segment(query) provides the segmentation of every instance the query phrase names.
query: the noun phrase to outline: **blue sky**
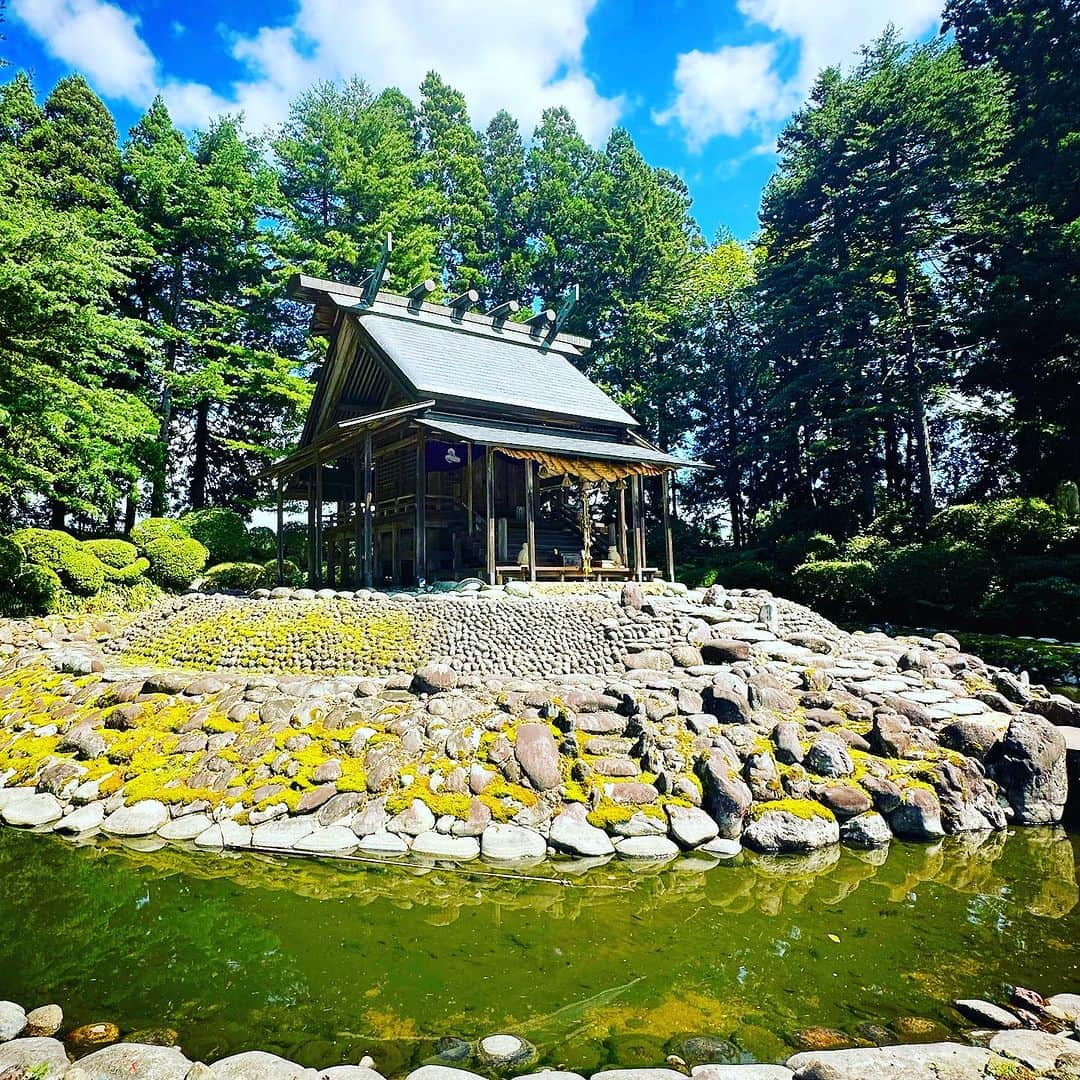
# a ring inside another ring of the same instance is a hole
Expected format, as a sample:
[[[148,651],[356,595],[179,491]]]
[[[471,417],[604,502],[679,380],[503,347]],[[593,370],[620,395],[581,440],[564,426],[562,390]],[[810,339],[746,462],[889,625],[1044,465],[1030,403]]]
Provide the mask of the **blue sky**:
[[[911,37],[935,33],[941,0],[283,0],[169,3],[164,0],[10,0],[0,56],[32,71],[41,94],[62,74],[80,70],[108,103],[124,133],[157,92],[163,93],[177,122],[196,127],[217,112],[242,110],[255,130],[281,122],[291,98],[314,80],[359,75],[377,89],[392,83],[413,97],[425,71],[434,68],[465,93],[479,127],[501,106],[509,109],[529,132],[547,105],[566,104],[589,140],[600,146],[613,125],[626,126],[649,161],[683,175],[694,197],[696,216],[708,236],[724,227],[742,239],[753,235],[760,192],[773,169],[775,136],[824,65],[849,62],[857,49],[892,21]]]

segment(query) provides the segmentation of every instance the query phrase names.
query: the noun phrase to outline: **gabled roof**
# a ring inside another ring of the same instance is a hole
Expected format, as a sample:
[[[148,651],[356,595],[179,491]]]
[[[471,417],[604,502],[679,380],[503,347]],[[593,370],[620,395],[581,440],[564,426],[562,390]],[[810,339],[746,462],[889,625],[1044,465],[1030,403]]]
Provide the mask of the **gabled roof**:
[[[590,346],[589,340],[562,333],[549,337],[522,323],[493,322],[492,318],[381,292],[368,304],[360,288],[301,276],[293,281],[292,295],[354,315],[362,334],[414,399],[433,397],[442,403],[487,406],[503,414],[546,417],[624,428],[637,428],[637,421],[587,378],[573,363]],[[333,357],[334,363],[351,362],[351,357]]]

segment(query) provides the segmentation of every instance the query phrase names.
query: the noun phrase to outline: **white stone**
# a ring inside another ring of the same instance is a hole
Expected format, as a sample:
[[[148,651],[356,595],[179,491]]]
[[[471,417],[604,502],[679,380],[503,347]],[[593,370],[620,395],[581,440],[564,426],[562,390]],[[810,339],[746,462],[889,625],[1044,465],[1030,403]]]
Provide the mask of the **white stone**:
[[[300,840],[309,835],[315,830],[317,823],[315,815],[271,820],[257,825],[253,831],[251,843],[253,848],[290,849]]]
[[[94,1052],[79,1060],[79,1067],[96,1080],[124,1080],[129,1077],[138,1080],[185,1080],[192,1063],[179,1048],[175,1047],[129,1043],[117,1043]]]
[[[555,818],[550,827],[548,841],[557,850],[586,857],[596,857],[608,855],[615,850],[610,838],[604,831],[590,824],[587,820],[587,814],[584,806],[580,804],[572,804]]]
[[[366,853],[392,857],[406,855],[409,850],[409,844],[404,838],[397,834],[383,830],[376,831],[357,840],[357,849]]]
[[[667,813],[670,837],[683,848],[695,848],[717,837],[719,830],[717,823],[704,811],[695,807],[685,807],[669,804],[664,808]]]
[[[936,1043],[804,1052],[795,1055],[786,1062],[787,1067],[800,1076],[832,1080],[918,1080],[946,1075],[952,1080],[982,1080],[985,1068],[990,1058],[990,1051],[984,1048],[951,1043]]]
[[[63,806],[56,797],[48,793],[38,793],[31,791],[6,803],[0,811],[0,816],[6,824],[14,826],[33,827],[50,823],[59,819],[63,813]]]
[[[169,813],[164,804],[157,800],[143,800],[128,806],[122,806],[106,817],[102,824],[102,830],[112,835],[123,836],[143,836],[155,833],[169,820]]]
[[[425,1065],[409,1073],[406,1080],[484,1080],[477,1074],[469,1071],[441,1065]]]
[[[4,1000],[0,1002],[0,1041],[6,1041],[14,1039],[25,1029],[27,1021],[24,1009],[16,1003]]]
[[[157,835],[164,839],[172,841],[180,841],[193,840],[208,829],[212,824],[211,820],[204,814],[197,813],[173,819],[163,825],[158,831]]]
[[[383,1076],[375,1070],[369,1067],[361,1065],[338,1065],[319,1071],[319,1080],[386,1080]]]
[[[215,1080],[318,1080],[317,1070],[304,1068],[291,1061],[263,1051],[248,1051],[219,1060],[210,1067]]]
[[[68,1066],[68,1059],[62,1043],[51,1037],[31,1037],[0,1043],[0,1075],[25,1076],[30,1068],[37,1066],[39,1070],[33,1075],[41,1080],[60,1080],[64,1075]]]
[[[220,823],[220,827],[223,846],[227,848],[247,848],[251,846],[252,832],[251,826],[239,823],[229,819],[223,819]]]
[[[618,841],[615,846],[616,853],[623,858],[636,859],[665,860],[679,855],[679,847],[665,836],[635,836],[624,838]]]
[[[75,810],[70,814],[58,821],[54,827],[55,831],[69,833],[79,833],[86,832],[99,827],[104,819],[105,813],[103,803],[99,801],[90,803]]]
[[[512,861],[544,858],[548,847],[545,838],[536,831],[511,824],[495,823],[488,826],[484,831],[481,838],[481,851],[485,858],[497,861]]]
[[[697,1080],[792,1080],[794,1074],[784,1066],[765,1064],[743,1064],[737,1065],[707,1064],[694,1067],[690,1074]]]
[[[355,850],[359,842],[352,830],[344,826],[333,825],[319,828],[294,842],[293,850],[309,853],[343,853]]]
[[[1063,1057],[1068,1058],[1073,1067],[1080,1066],[1080,1043],[1073,1039],[1032,1030],[1012,1030],[999,1032],[990,1042],[990,1051],[1017,1061],[1038,1073],[1051,1072],[1056,1068],[1058,1060]]]
[[[454,836],[436,831],[419,834],[413,841],[411,850],[414,855],[424,855],[429,857],[461,861],[465,861],[477,858],[480,853],[480,843],[475,837],[463,836]]]
[[[730,858],[739,854],[743,850],[740,841],[718,837],[700,846],[699,851],[720,858]]]

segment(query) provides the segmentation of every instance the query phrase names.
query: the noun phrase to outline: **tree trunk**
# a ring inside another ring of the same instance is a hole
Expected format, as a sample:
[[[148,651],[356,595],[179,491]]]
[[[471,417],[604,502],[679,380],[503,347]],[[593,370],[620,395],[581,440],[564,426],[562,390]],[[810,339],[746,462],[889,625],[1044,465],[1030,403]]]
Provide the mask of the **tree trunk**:
[[[152,479],[151,500],[151,516],[164,516],[166,510],[170,452],[170,434],[172,414],[172,397],[169,377],[176,369],[179,349],[176,337],[171,336],[166,348],[166,364],[161,394],[158,441],[160,449],[160,459],[157,463]],[[175,257],[170,285],[169,303],[170,311],[170,328],[177,332],[181,306],[183,275],[183,257],[179,254]]]
[[[50,528],[61,530],[65,529],[67,509],[63,502],[56,498],[50,498],[49,502],[50,518]]]
[[[137,485],[133,484],[126,498],[125,504],[124,521],[123,531],[125,535],[129,535],[135,524],[138,500],[138,492]]]
[[[209,402],[203,398],[196,406],[193,455],[191,478],[189,490],[189,501],[192,509],[203,509],[206,505],[206,489],[208,474],[209,412]]]

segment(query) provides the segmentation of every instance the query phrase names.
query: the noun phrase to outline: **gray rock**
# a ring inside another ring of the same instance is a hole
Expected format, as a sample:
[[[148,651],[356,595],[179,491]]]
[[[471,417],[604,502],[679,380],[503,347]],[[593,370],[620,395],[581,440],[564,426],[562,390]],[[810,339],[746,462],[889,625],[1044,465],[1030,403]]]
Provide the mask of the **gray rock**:
[[[868,812],[849,819],[840,828],[840,839],[843,844],[853,848],[866,850],[885,846],[890,842],[892,835],[887,823],[881,815],[875,812]]]
[[[1015,813],[1015,820],[1021,824],[1057,824],[1062,818],[1068,790],[1064,736],[1044,718],[1022,713],[1011,721],[1003,740],[992,748],[987,757],[987,766],[990,774],[1000,785]]]
[[[546,853],[547,845],[544,837],[536,831],[511,824],[493,823],[486,828],[481,838],[481,851],[485,858],[500,861],[513,861],[543,858]]]
[[[548,840],[553,847],[562,852],[587,857],[604,856],[612,853],[614,849],[612,842],[606,833],[588,822],[586,808],[580,804],[570,804],[551,823]]]
[[[423,1066],[409,1073],[406,1080],[485,1080],[487,1079],[469,1071],[455,1068],[448,1066],[431,1064]]]
[[[697,851],[718,858],[731,858],[741,853],[742,847],[740,841],[717,837],[701,846]]]
[[[4,1000],[0,1004],[0,1041],[7,1041],[17,1038],[25,1029],[27,1025],[27,1016],[24,1009],[16,1003]]]
[[[1020,1029],[1000,1032],[990,1040],[990,1051],[1016,1061],[1039,1073],[1048,1073],[1060,1067],[1070,1076],[1080,1075],[1080,1042],[1073,1039],[1038,1031]]]
[[[545,724],[535,723],[525,723],[518,726],[515,747],[515,755],[522,770],[537,790],[544,791],[558,787],[561,782],[560,761],[558,748],[550,729]]]
[[[784,1066],[764,1064],[743,1064],[737,1065],[708,1064],[695,1066],[690,1073],[697,1080],[792,1080],[794,1074]]]
[[[953,1002],[954,1007],[966,1017],[984,1027],[1008,1030],[1017,1028],[1021,1026],[1021,1021],[1014,1013],[998,1005],[979,999],[960,999]]]
[[[436,694],[454,689],[457,684],[457,676],[454,669],[444,664],[429,664],[417,670],[412,678],[411,691],[416,694]]]
[[[819,775],[829,777],[840,777],[852,775],[854,767],[845,742],[834,733],[827,732],[817,735],[806,754],[805,765],[808,770]]]
[[[276,1055],[260,1051],[248,1051],[219,1060],[210,1067],[216,1080],[318,1080],[318,1073],[312,1069],[307,1069]]]
[[[479,1056],[482,1063],[495,1070],[503,1070],[513,1067],[523,1067],[535,1061],[538,1055],[536,1049],[527,1041],[511,1034],[500,1033],[483,1037],[478,1044]]]
[[[185,1080],[192,1063],[185,1056],[179,1048],[135,1043],[118,1043],[103,1048],[80,1059],[78,1065],[96,1080]]]
[[[1060,1011],[1061,1015],[1069,1019],[1075,1020],[1080,1017],[1080,994],[1063,993],[1050,996],[1047,1000],[1049,1005]]]
[[[384,1080],[383,1076],[375,1070],[364,1066],[356,1065],[340,1065],[321,1070],[318,1074],[320,1080]]]
[[[56,823],[55,831],[67,833],[78,833],[85,832],[100,826],[105,817],[104,804],[99,801],[80,807]]]
[[[434,829],[436,822],[435,816],[428,806],[420,799],[414,799],[411,805],[391,818],[387,826],[388,831],[411,836],[416,836]]]
[[[752,816],[742,835],[742,843],[753,850],[770,854],[789,854],[810,852],[839,842],[839,827],[834,817],[826,811],[822,813],[814,812],[818,805],[807,800],[810,816],[802,817],[783,809],[765,810]]]
[[[889,823],[892,830],[897,836],[906,839],[930,841],[944,836],[944,829],[941,820],[940,804],[934,792],[925,788],[910,788],[903,793],[900,804],[889,816]]]
[[[50,823],[62,817],[63,806],[53,794],[30,792],[5,803],[0,811],[0,816],[7,825],[26,827],[34,827]]]
[[[775,726],[772,733],[772,739],[776,748],[775,755],[777,761],[786,764],[802,763],[804,756],[800,741],[802,732],[799,724],[793,721],[780,721]]]
[[[63,1012],[59,1005],[53,1004],[48,1004],[36,1008],[27,1013],[25,1035],[32,1037],[52,1036],[61,1029],[63,1022]]]
[[[683,848],[695,848],[717,837],[719,829],[716,823],[707,813],[695,807],[684,807],[668,803],[665,807],[668,820],[669,834],[673,840]]]
[[[714,748],[699,764],[699,773],[703,787],[703,806],[718,826],[718,835],[728,839],[739,839],[752,802],[751,791],[742,780],[732,774],[729,757],[721,750]]]
[[[635,836],[622,838],[615,843],[615,851],[620,857],[629,859],[662,860],[673,858],[679,854],[679,847],[665,836],[652,836]]]
[[[685,1074],[670,1069],[660,1068],[629,1068],[621,1069],[604,1070],[593,1074],[592,1080],[686,1080]]]
[[[467,861],[477,858],[480,853],[480,845],[477,839],[471,836],[456,836],[433,831],[418,834],[413,841],[411,850],[414,855],[421,855],[433,858],[460,861]]]
[[[38,1072],[34,1073],[35,1080],[60,1080],[66,1071],[69,1063],[63,1044],[54,1038],[44,1037],[31,1037],[0,1043],[0,1075],[20,1077],[26,1075],[25,1071],[38,1066]]]
[[[164,804],[157,800],[142,800],[131,805],[121,807],[105,818],[101,826],[103,831],[112,835],[123,836],[146,836],[157,832],[169,819],[169,813]]]
[[[846,1049],[827,1051],[810,1051],[797,1054],[786,1061],[787,1068],[794,1070],[797,1080],[940,1080],[982,1080],[991,1055],[988,1049],[954,1043],[929,1044]]]

